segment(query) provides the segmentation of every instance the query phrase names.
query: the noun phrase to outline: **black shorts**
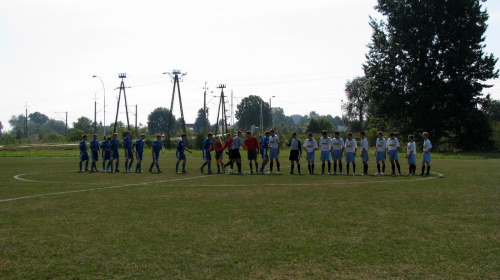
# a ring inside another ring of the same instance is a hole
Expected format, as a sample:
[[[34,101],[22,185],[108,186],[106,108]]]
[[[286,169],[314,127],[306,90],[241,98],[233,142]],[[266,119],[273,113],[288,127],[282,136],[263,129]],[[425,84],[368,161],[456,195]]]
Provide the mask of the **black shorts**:
[[[241,157],[239,149],[232,149],[230,152],[230,159],[241,159]]]
[[[215,156],[216,160],[222,159],[223,153],[222,151],[217,152],[216,150]]]
[[[248,160],[257,160],[257,150],[248,150]]]
[[[291,150],[290,153],[289,160],[291,161],[295,161],[299,160],[299,150]]]

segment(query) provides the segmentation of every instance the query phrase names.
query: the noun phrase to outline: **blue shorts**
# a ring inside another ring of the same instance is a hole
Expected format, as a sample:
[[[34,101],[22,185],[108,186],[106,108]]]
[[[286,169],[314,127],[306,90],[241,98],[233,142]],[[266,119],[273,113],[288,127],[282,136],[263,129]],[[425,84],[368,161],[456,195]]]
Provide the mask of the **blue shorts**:
[[[321,151],[320,158],[321,161],[331,161],[331,155],[330,151]]]
[[[275,149],[271,148],[270,150],[269,157],[271,159],[279,159],[278,149]]]
[[[376,161],[385,161],[386,159],[386,155],[385,151],[377,151],[376,154]]]
[[[203,159],[206,161],[210,161],[212,160],[210,151],[206,150],[203,150]]]
[[[355,153],[353,152],[346,152],[346,162],[353,162],[354,164],[355,160]]]
[[[98,151],[92,151],[91,156],[92,161],[98,161]]]
[[[423,161],[422,161],[423,163],[430,162],[431,162],[431,152],[427,153],[424,152],[423,155]]]
[[[80,159],[81,161],[85,161],[89,160],[89,157],[87,152],[81,152],[80,155]]]
[[[119,151],[117,150],[115,151],[111,151],[111,158],[110,158],[111,160],[118,159],[119,159]]]
[[[176,154],[176,156],[179,161],[182,160],[186,160],[186,157],[184,152],[177,151]]]
[[[260,152],[263,160],[268,160],[269,158],[268,153],[266,148],[261,148]]]
[[[333,160],[335,161],[337,160],[342,161],[342,150],[334,150],[333,153]]]
[[[399,160],[399,154],[397,150],[389,150],[389,159],[390,161]]]
[[[136,160],[138,161],[142,161],[143,153],[144,152],[141,152],[137,151],[136,154]]]
[[[153,152],[153,162],[158,162],[160,153],[158,152]]]
[[[109,151],[103,151],[102,153],[102,157],[104,161],[106,160],[110,160],[111,156],[111,152]]]
[[[413,154],[409,157],[408,158],[408,164],[415,164],[416,162],[416,156],[417,155]]]
[[[309,161],[314,161],[315,159],[315,151],[311,152],[306,152],[306,160]]]
[[[369,158],[368,151],[364,150],[366,151],[362,152],[362,161],[364,162],[368,162],[369,160]]]
[[[132,149],[125,149],[125,158],[128,159],[134,159],[134,155]]]

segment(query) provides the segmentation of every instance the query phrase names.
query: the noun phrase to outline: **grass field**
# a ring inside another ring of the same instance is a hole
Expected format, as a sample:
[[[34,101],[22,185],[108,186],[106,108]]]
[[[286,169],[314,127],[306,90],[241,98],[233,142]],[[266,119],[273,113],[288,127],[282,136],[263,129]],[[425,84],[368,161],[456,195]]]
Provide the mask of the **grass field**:
[[[77,173],[78,159],[74,150],[56,151],[0,151],[0,279],[312,279],[400,278],[409,279],[500,279],[500,160],[498,155],[433,155],[432,177],[422,177],[295,175],[279,175],[210,176],[199,173],[200,153],[188,154],[188,174],[178,175],[173,172],[175,164],[172,151],[160,157],[163,174],[127,174],[123,173],[103,174]],[[282,161],[282,173],[289,173],[289,161]],[[375,165],[372,159],[369,172],[375,173]],[[151,160],[147,157],[143,169],[147,170]],[[244,172],[249,170],[244,160]],[[408,165],[402,164],[404,174]]]

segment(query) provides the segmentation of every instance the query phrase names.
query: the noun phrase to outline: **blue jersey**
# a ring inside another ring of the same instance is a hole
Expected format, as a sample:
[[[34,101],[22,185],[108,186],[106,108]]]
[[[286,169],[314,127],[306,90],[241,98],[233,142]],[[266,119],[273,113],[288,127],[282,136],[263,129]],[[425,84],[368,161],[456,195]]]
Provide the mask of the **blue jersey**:
[[[85,141],[81,141],[79,145],[79,149],[80,148],[82,152],[87,152],[87,146]]]
[[[127,149],[132,149],[132,139],[129,137],[125,137],[123,141],[124,148]]]
[[[153,150],[155,153],[159,153],[161,151],[162,147],[162,141],[157,140],[153,142],[152,146]]]
[[[213,145],[213,143],[211,139],[207,137],[204,141],[203,146],[203,150],[209,151]]]
[[[112,151],[118,151],[118,146],[119,144],[118,139],[111,139],[111,141],[110,142]]]
[[[92,151],[97,151],[95,152],[99,151],[99,141],[97,140],[91,140],[90,145],[90,147]]]
[[[265,136],[261,138],[261,149],[268,149],[269,143],[269,138]]]
[[[143,152],[143,148],[145,143],[143,140],[139,139],[135,141],[134,146],[136,147],[136,151],[139,152]]]
[[[177,147],[176,148],[177,151],[180,152],[184,152],[185,146],[185,144],[183,140],[181,139],[178,143]]]
[[[105,151],[109,151],[111,147],[111,144],[109,142],[105,141],[103,141],[100,146],[102,150],[103,148]]]

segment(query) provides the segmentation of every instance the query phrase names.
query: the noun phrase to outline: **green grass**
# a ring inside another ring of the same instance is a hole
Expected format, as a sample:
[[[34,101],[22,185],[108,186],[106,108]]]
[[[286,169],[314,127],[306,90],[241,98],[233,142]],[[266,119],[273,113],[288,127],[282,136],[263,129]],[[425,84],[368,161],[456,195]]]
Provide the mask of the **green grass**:
[[[213,176],[201,175],[197,169],[201,163],[200,153],[188,154],[188,175],[173,174],[174,163],[172,151],[160,157],[160,164],[165,172],[161,174],[101,174],[77,173],[78,157],[50,157],[0,156],[0,279],[267,279],[300,278],[321,279],[385,278],[424,279],[498,279],[500,275],[500,193],[498,169],[500,159],[472,155],[436,156],[431,170],[443,174],[442,179],[435,173],[430,178],[406,177],[277,175]],[[289,161],[282,161],[282,173],[289,173]],[[375,173],[374,162],[370,160],[370,173]],[[147,170],[151,160],[147,157],[143,169]],[[22,179],[38,181],[20,181],[13,177],[20,174]],[[243,169],[248,172],[248,164],[244,160]]]

